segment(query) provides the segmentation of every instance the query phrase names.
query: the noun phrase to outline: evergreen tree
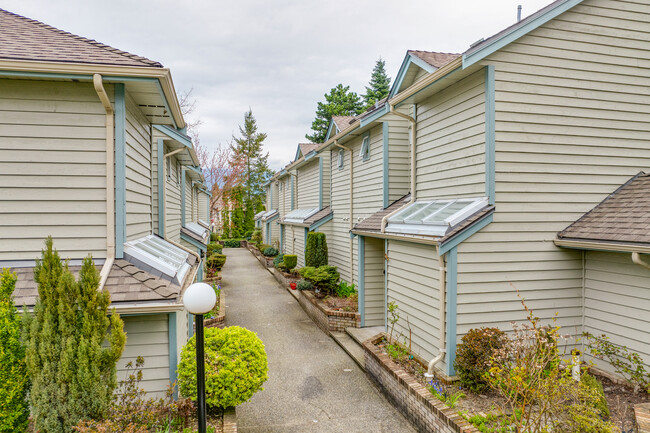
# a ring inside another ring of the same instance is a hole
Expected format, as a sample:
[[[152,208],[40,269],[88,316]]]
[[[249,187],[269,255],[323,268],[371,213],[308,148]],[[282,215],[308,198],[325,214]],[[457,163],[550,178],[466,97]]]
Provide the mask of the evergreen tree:
[[[243,187],[241,201],[242,219],[236,223],[234,214],[232,220],[232,224],[241,224],[237,229],[242,236],[254,229],[254,211],[265,202],[265,192],[263,184],[273,174],[268,165],[268,152],[263,154],[263,142],[268,137],[266,133],[258,132],[258,127],[251,109],[244,115],[244,125],[239,127],[240,138],[234,137],[231,145],[232,157],[232,165],[243,163],[243,170],[241,176],[241,186]]]
[[[375,104],[376,102],[380,101],[388,96],[390,89],[390,82],[391,80],[387,75],[385,68],[385,61],[381,58],[375,63],[369,84],[370,88],[366,86],[366,92],[363,96],[363,101],[365,109],[366,110]]]
[[[27,399],[27,394],[29,382],[26,372],[25,355],[25,349],[20,339],[21,335],[21,324],[12,297],[16,282],[16,275],[5,268],[0,275],[0,433],[22,432],[26,430],[28,424],[29,410]]]
[[[223,207],[221,211],[222,217],[222,234],[226,239],[230,239],[230,215],[229,196],[229,192],[224,192],[222,200],[223,200]]]
[[[67,264],[63,264],[53,245],[52,238],[48,237],[41,259],[37,260],[34,271],[39,297],[34,308],[34,314],[25,316],[27,370],[32,382],[30,401],[36,431],[51,433],[68,433],[82,419],[102,419],[111,401],[116,384],[116,364],[122,353],[126,339],[122,321],[114,309],[109,313],[110,298],[108,292],[98,292],[100,277],[90,256],[84,259],[77,282]]]
[[[349,86],[345,86],[339,84],[330,90],[329,94],[324,94],[325,102],[318,102],[316,113],[316,117],[311,126],[313,133],[304,136],[313,143],[320,143],[324,142],[330,122],[333,116],[350,116],[359,114],[364,111],[363,106],[359,97],[355,92],[349,91]]]
[[[239,239],[243,238],[245,231],[244,197],[244,189],[242,185],[232,188],[230,195],[230,200],[232,212],[231,213],[231,231],[230,229],[231,238],[235,239]]]

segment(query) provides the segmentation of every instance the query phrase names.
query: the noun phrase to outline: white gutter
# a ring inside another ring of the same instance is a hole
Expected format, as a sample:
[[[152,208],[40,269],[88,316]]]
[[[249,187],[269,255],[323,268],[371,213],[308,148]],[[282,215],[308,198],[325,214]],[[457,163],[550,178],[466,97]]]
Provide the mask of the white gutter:
[[[648,263],[642,260],[639,253],[637,252],[633,252],[631,256],[633,263],[634,263],[647,269],[650,269],[650,263]]]
[[[94,88],[105,110],[106,116],[106,259],[100,273],[100,281],[98,290],[103,290],[115,258],[115,190],[114,169],[115,163],[114,159],[115,155],[114,146],[114,111],[109,98],[103,85],[102,75],[94,74],[93,79]]]
[[[353,220],[353,163],[354,157],[352,149],[348,147],[342,145],[337,142],[339,141],[335,139],[333,142],[334,145],[344,150],[349,151],[350,155],[349,180],[349,201],[350,205],[349,212],[349,228],[351,232],[354,227]],[[354,283],[353,282],[353,240],[350,236],[349,243],[349,248],[350,284]]]
[[[445,309],[446,293],[446,265],[444,259],[445,255],[439,257],[440,284],[439,288],[440,292],[440,301],[439,308],[440,322],[439,326],[440,330],[440,350],[439,355],[429,361],[427,372],[423,375],[430,380],[434,377],[434,371],[435,365],[442,361],[446,353],[446,313]],[[436,251],[439,251],[438,247]]]
[[[411,152],[410,171],[411,177],[410,192],[411,196],[409,202],[383,217],[381,224],[381,233],[384,233],[387,225],[387,220],[399,211],[405,206],[414,203],[416,199],[416,119],[395,110],[394,104],[389,104],[389,112],[405,119],[411,123]]]

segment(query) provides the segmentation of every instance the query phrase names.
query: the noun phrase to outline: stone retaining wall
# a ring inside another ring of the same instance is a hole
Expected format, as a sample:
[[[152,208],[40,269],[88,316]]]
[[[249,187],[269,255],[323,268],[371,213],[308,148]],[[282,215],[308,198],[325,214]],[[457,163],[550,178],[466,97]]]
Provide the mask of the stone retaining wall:
[[[317,325],[318,327],[329,335],[332,332],[345,332],[345,328],[350,327],[360,328],[361,319],[359,312],[346,312],[329,310],[316,299],[313,293],[309,291],[299,291],[298,296],[298,301],[301,306]]]
[[[444,433],[480,433],[477,429],[456,413],[455,409],[450,409],[437,399],[422,385],[412,376],[406,372],[387,355],[382,353],[374,344],[386,335],[382,333],[363,343],[366,373],[369,377],[382,391],[387,398],[414,426],[419,432]]]

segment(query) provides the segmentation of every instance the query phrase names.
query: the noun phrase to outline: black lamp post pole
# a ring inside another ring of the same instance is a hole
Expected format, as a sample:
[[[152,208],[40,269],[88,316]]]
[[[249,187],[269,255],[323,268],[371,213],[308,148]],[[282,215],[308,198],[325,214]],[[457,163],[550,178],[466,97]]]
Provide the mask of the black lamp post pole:
[[[206,433],[206,414],[205,391],[205,379],[204,344],[204,338],[203,315],[201,314],[195,315],[196,321],[196,338],[197,372],[197,395],[198,417],[198,433]]]

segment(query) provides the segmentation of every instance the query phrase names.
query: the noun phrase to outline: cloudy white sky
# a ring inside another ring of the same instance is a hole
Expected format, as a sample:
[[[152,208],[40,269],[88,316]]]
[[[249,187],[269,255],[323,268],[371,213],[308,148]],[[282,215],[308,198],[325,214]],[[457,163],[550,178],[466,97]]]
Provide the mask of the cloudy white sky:
[[[210,147],[227,144],[242,122],[244,113],[250,107],[257,119],[260,130],[269,134],[265,146],[270,155],[269,162],[274,171],[293,159],[297,143],[306,141],[304,135],[309,132],[317,103],[335,84],[342,83],[363,94],[376,60],[384,57],[389,75],[393,79],[408,49],[461,53],[480,38],[490,36],[516,21],[517,4],[523,5],[523,16],[529,15],[547,4],[552,0],[462,0],[452,1],[430,0],[249,0],[229,1],[113,0],[109,2],[90,0],[0,0],[0,7],[54,26],[160,62],[171,69],[177,91],[192,91],[197,103],[196,115],[203,121],[200,131],[201,142]]]

